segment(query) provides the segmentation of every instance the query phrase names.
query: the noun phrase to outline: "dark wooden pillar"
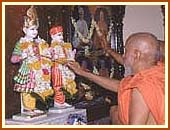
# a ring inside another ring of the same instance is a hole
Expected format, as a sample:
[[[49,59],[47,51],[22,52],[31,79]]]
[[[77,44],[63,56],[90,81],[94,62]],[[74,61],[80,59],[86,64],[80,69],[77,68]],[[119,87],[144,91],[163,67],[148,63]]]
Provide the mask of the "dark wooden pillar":
[[[121,5],[120,6],[116,5],[117,6],[111,6],[112,9],[111,14],[111,18],[113,21],[113,25],[112,32],[114,33],[112,33],[115,46],[115,51],[122,55],[123,55],[124,51],[123,36],[123,19],[125,12],[125,6]],[[124,69],[123,65],[118,64],[115,60],[114,65],[114,78],[121,79],[123,78],[124,73]]]

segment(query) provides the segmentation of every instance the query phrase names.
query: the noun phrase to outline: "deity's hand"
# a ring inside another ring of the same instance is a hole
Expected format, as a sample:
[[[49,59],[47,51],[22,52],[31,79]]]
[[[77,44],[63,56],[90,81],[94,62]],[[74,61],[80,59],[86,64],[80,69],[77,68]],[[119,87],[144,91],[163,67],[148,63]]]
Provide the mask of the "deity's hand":
[[[72,52],[71,50],[70,58],[69,59],[74,61],[75,60],[76,50],[75,48]]]
[[[44,43],[45,41],[46,40],[42,39],[38,36],[37,40],[36,38],[35,41],[37,43]]]
[[[112,50],[107,41],[105,37],[103,36],[101,37],[100,38],[101,42],[101,46],[105,51],[106,53],[110,53]]]
[[[39,49],[37,45],[34,45],[33,47],[33,51],[35,55],[39,54]]]
[[[58,54],[55,52],[54,48],[51,48],[50,46],[49,51],[50,49],[51,59],[54,61],[59,58]]]
[[[17,63],[21,61],[23,59],[21,57],[16,55],[12,55],[11,60],[12,63]]]
[[[100,38],[101,43],[100,41],[101,45],[101,46],[105,51],[108,46],[108,44],[104,35],[103,34]]]

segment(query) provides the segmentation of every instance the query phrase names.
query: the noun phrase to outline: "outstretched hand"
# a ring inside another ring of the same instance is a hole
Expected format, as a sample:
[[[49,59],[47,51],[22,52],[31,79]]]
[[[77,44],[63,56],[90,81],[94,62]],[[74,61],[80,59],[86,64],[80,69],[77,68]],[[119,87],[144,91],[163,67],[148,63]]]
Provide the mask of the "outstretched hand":
[[[70,61],[72,62],[68,62],[67,65],[67,66],[77,74],[80,75],[84,72],[82,68],[80,66],[78,62]]]

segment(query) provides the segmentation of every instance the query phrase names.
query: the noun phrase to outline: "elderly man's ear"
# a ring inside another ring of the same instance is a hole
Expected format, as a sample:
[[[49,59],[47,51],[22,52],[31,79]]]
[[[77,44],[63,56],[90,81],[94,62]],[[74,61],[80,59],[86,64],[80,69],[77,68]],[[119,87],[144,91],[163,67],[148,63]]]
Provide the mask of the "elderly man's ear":
[[[140,61],[141,57],[141,52],[139,50],[135,49],[134,52],[134,61],[136,62]]]

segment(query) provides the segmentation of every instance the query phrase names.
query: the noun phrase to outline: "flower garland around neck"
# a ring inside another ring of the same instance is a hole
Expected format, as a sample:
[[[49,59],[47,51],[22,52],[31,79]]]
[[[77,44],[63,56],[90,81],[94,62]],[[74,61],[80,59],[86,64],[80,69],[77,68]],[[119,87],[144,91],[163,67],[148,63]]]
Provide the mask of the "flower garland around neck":
[[[82,39],[82,42],[87,43],[85,44],[89,43],[90,40],[93,34],[95,27],[98,35],[98,36],[102,36],[103,35],[102,32],[101,32],[99,27],[93,17],[92,19],[90,29],[88,32],[88,34],[87,38],[82,35],[78,29],[77,24],[75,20],[75,18],[74,20],[72,16],[71,19],[73,25],[75,29],[75,31],[78,35],[78,37],[81,41]],[[112,31],[113,24],[111,19],[110,21],[109,30],[107,36],[107,40],[109,43],[111,35]]]
[[[110,21],[109,30],[107,36],[107,41],[110,42],[111,35],[113,26],[113,23],[111,19]]]
[[[75,18],[74,20],[72,16],[71,19],[73,25],[75,29],[75,31],[78,35],[78,37],[81,41],[82,40],[83,43],[87,43],[86,44],[90,42],[91,37],[92,37],[96,22],[95,22],[93,18],[91,22],[90,30],[88,30],[88,36],[86,37],[83,36],[78,29],[77,24]]]

